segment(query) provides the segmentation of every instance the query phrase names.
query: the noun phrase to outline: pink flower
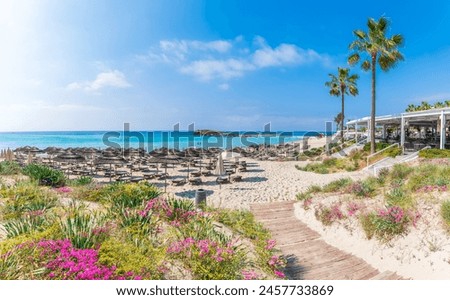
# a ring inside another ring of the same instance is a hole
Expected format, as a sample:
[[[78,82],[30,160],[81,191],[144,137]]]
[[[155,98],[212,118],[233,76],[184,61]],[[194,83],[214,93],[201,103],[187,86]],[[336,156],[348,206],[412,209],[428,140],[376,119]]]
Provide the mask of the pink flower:
[[[243,276],[244,280],[255,280],[259,279],[259,275],[254,271],[250,270],[250,271],[243,270],[241,273]]]
[[[281,278],[285,278],[286,276],[283,272],[276,270],[275,269],[274,273],[277,277]]]
[[[276,241],[274,240],[267,240],[267,245],[265,247],[266,250],[269,250],[273,249],[276,245]]]

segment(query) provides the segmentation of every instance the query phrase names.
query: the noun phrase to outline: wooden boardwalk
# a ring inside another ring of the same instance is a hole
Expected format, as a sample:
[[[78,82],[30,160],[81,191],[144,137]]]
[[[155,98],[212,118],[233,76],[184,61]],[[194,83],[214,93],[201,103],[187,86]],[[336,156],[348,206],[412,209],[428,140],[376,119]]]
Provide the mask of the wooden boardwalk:
[[[347,279],[360,280],[374,279],[383,280],[393,280],[404,279],[392,272],[385,272],[381,273],[363,260],[355,256],[338,249],[330,245],[323,241],[318,233],[312,230],[294,216],[294,202],[281,202],[275,203],[255,204],[251,206],[251,210],[254,214],[256,219],[260,222],[271,232],[273,237],[277,242],[277,246],[286,258],[288,262],[286,270],[286,275],[291,279],[318,280],[343,280]]]

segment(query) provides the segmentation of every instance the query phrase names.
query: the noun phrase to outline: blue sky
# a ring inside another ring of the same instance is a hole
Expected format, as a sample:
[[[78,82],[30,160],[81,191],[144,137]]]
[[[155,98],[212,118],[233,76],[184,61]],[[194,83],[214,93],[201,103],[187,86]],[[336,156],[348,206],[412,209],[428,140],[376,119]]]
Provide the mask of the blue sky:
[[[177,122],[184,130],[192,122],[198,128],[210,128],[226,130],[262,130],[264,124],[270,122],[274,130],[324,130],[325,121],[333,119],[340,109],[340,99],[329,96],[324,84],[328,79],[328,73],[335,73],[338,66],[345,66],[353,29],[365,29],[368,17],[378,18],[383,15],[391,19],[391,33],[402,33],[406,39],[402,50],[406,60],[387,73],[379,72],[377,91],[378,115],[402,112],[408,103],[450,99],[450,1],[395,1],[376,1],[376,5],[365,1],[223,1],[164,0],[140,1],[55,1],[33,1],[1,0],[0,8],[0,131],[65,130],[101,130],[122,129],[124,122],[131,123],[131,128],[138,130],[170,129]],[[360,95],[346,100],[346,117],[353,118],[368,115],[370,111],[370,74],[354,68],[361,77],[359,83]]]

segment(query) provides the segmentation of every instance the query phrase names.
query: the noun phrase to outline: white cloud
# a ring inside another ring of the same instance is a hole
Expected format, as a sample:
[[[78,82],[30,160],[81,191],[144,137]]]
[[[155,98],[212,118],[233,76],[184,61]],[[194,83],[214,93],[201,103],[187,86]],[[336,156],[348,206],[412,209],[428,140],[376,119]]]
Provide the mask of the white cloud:
[[[221,83],[223,84],[219,84],[218,87],[219,89],[224,91],[229,90],[230,87],[229,84],[225,83]]]
[[[228,59],[226,60],[201,60],[195,61],[187,65],[180,68],[181,73],[192,75],[198,79],[206,81],[217,78],[228,79],[242,76],[244,72],[253,69],[252,65],[242,60],[232,59]]]
[[[82,89],[86,91],[98,91],[106,87],[127,88],[131,86],[127,81],[124,74],[116,69],[112,71],[104,72],[98,74],[95,80],[91,81],[79,82],[73,82],[67,85],[67,89],[72,90]]]
[[[311,49],[304,49],[296,45],[283,43],[274,48],[270,47],[262,37],[258,36],[253,40],[253,44],[250,48],[246,46],[242,36],[239,36],[233,40],[218,40],[207,42],[195,40],[164,40],[160,41],[159,46],[152,50],[146,55],[138,56],[138,59],[147,63],[166,63],[172,65],[180,72],[184,74],[190,75],[201,81],[208,81],[216,79],[230,79],[244,76],[246,72],[255,71],[262,68],[296,66],[317,62],[328,66],[330,58],[326,55],[322,55]]]

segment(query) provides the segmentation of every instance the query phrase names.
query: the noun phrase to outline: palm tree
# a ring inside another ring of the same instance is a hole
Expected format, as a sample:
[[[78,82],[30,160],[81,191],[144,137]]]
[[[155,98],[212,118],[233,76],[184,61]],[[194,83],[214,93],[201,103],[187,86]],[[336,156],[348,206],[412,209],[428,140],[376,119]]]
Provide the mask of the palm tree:
[[[443,103],[445,103],[446,107],[450,107],[450,100],[447,100]]]
[[[399,34],[396,34],[390,37],[385,36],[388,30],[388,20],[381,16],[378,22],[370,17],[367,23],[368,29],[367,33],[362,30],[356,30],[353,32],[356,38],[357,39],[350,44],[349,49],[356,51],[348,57],[348,61],[350,65],[355,65],[361,60],[361,56],[365,56],[361,64],[362,69],[366,71],[371,70],[372,74],[372,92],[370,138],[371,136],[371,153],[375,153],[375,127],[376,105],[376,70],[378,65],[383,71],[387,71],[395,66],[400,61],[404,59],[398,48],[403,44],[404,40],[403,36]]]
[[[445,106],[446,105],[442,102],[439,101],[435,103],[433,107],[434,108],[444,108]]]
[[[337,127],[340,127],[341,123],[343,123],[343,119],[344,121],[342,114],[343,113],[338,113],[336,117],[334,119],[335,124],[336,122]]]
[[[408,112],[413,112],[418,110],[418,107],[413,104],[409,104],[405,111]]]
[[[427,110],[432,109],[432,106],[426,101],[422,101],[420,105],[420,110]]]
[[[353,96],[358,95],[357,83],[356,83],[359,77],[357,74],[350,75],[350,69],[346,68],[338,68],[338,72],[337,76],[333,74],[329,74],[331,81],[326,82],[325,85],[331,89],[329,91],[330,95],[338,97],[341,96],[341,120],[340,124],[341,132],[341,142],[344,143],[344,138],[343,134],[345,117],[344,110],[344,96],[349,94]]]

